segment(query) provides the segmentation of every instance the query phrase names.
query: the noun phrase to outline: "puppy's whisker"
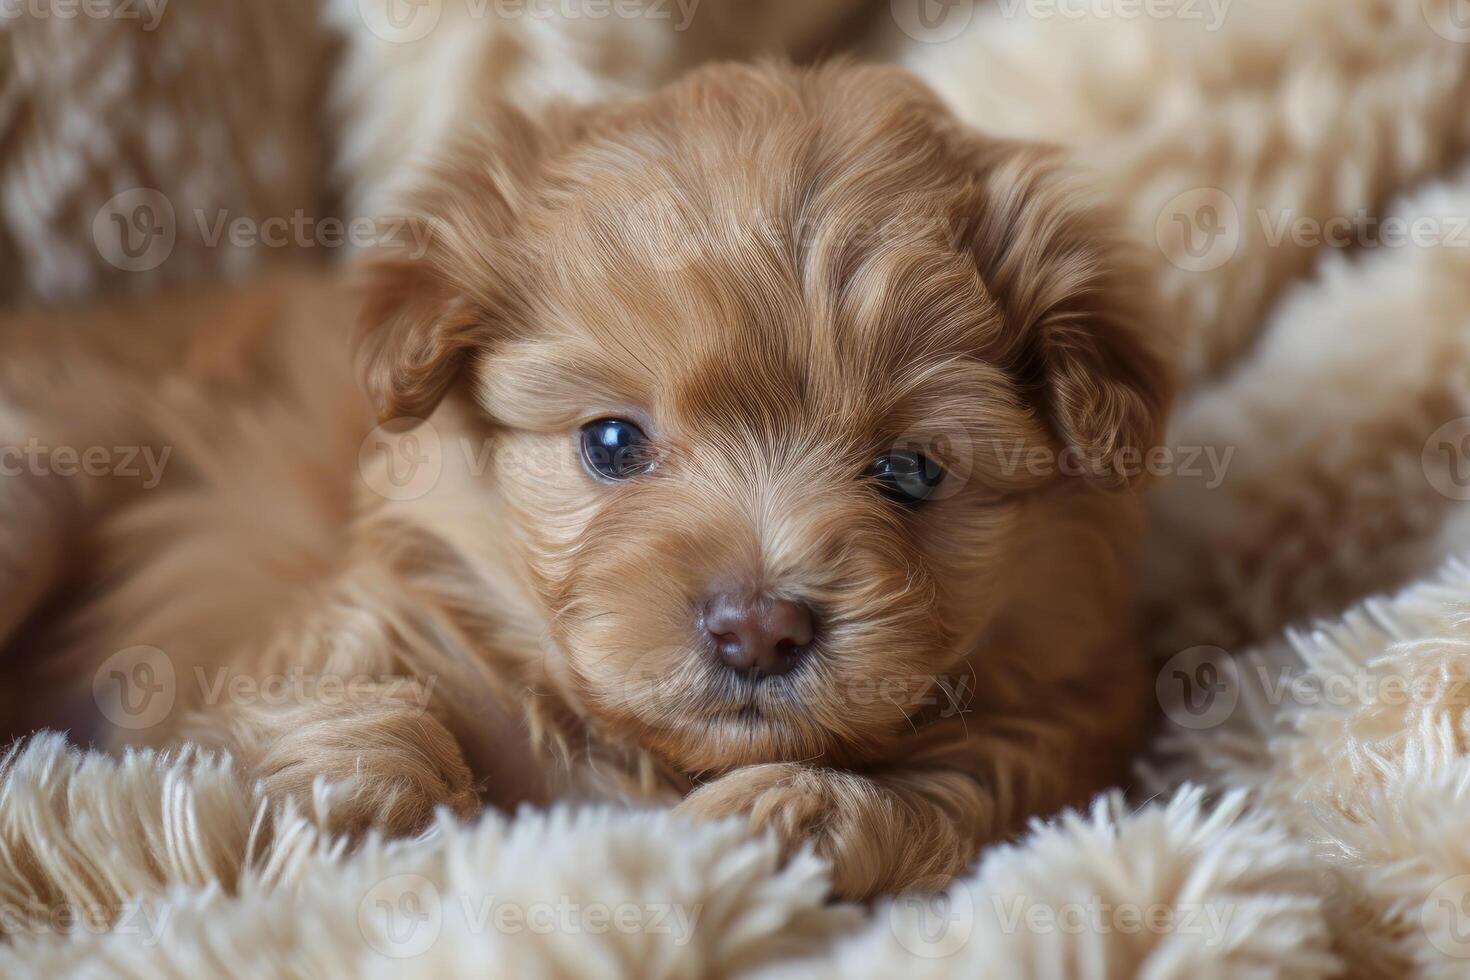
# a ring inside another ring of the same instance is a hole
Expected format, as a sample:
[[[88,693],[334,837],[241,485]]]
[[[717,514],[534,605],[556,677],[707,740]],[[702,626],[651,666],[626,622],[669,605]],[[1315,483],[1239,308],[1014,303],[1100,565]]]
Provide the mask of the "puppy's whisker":
[[[918,727],[914,724],[912,719],[907,710],[897,701],[892,698],[891,695],[885,695],[886,699],[897,708],[902,715],[905,721],[916,734],[918,733]]]

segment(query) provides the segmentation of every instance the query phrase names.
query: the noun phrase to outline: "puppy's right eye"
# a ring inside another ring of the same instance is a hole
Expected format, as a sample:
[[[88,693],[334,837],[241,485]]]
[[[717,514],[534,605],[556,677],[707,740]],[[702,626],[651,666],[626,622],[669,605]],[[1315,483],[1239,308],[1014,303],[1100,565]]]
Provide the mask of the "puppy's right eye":
[[[609,418],[589,423],[581,429],[582,456],[587,467],[598,478],[610,481],[624,481],[649,472],[654,462],[648,438],[638,426],[628,420]]]
[[[871,465],[866,474],[885,496],[905,506],[915,507],[930,499],[944,481],[945,471],[936,461],[921,453],[904,450],[896,450],[879,458]]]

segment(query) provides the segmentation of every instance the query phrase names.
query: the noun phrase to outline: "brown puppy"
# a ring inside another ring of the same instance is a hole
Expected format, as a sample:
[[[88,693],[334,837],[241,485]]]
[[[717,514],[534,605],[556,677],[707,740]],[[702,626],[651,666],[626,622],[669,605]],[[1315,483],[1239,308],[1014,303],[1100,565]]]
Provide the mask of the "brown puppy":
[[[531,120],[505,107],[440,161],[414,206],[433,232],[426,255],[392,255],[370,268],[364,308],[367,386],[382,419],[395,421],[368,460],[368,485],[437,444],[431,483],[415,493],[362,494],[343,567],[268,642],[229,652],[230,670],[259,677],[296,668],[318,677],[375,678],[346,697],[303,698],[287,705],[217,699],[184,733],[225,742],[281,794],[307,795],[318,777],[356,779],[334,814],[343,827],[416,828],[439,803],[461,808],[592,792],[670,799],[701,819],[740,814],[834,860],[839,891],[852,897],[941,880],[967,866],[981,845],[1117,779],[1139,728],[1147,684],[1129,628],[1136,482],[1167,401],[1140,284],[1112,231],[1042,148],[989,140],[960,128],[921,85],[899,71],[836,66],[813,70],[717,66],[637,103]]]

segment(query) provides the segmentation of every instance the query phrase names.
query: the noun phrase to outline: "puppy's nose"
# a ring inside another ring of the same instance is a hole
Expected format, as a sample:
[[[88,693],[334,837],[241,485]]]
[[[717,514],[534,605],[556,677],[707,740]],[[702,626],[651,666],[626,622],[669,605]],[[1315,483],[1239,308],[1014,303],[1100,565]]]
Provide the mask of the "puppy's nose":
[[[756,672],[761,675],[780,675],[792,670],[806,653],[815,636],[813,616],[806,604],[764,596],[752,597],[729,593],[720,593],[709,599],[704,608],[704,625],[724,663],[735,670]]]

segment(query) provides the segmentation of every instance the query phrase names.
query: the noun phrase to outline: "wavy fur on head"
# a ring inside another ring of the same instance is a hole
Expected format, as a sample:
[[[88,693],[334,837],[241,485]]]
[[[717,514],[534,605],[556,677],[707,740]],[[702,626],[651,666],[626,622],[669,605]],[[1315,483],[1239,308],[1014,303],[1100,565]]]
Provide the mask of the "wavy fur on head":
[[[359,458],[367,485],[383,491],[380,469],[435,445],[434,478],[416,493],[364,493],[336,576],[298,592],[274,639],[220,652],[233,672],[366,678],[344,702],[204,704],[182,732],[229,745],[277,794],[303,796],[318,777],[357,778],[363,792],[333,819],[410,831],[440,802],[469,810],[477,792],[500,804],[579,792],[685,796],[682,808],[701,818],[741,813],[834,860],[839,889],[854,896],[945,878],[965,868],[984,842],[1016,831],[1027,816],[1082,799],[1117,776],[1138,732],[1146,688],[1129,618],[1138,475],[1158,432],[1167,389],[1132,259],[1050,149],[984,138],[957,125],[924,87],[901,71],[837,65],[819,69],[713,66],[641,102],[528,116],[496,107],[440,159],[413,204],[429,235],[427,253],[391,252],[366,270],[361,351],[368,391],[384,420],[427,419],[389,427],[385,449]],[[755,590],[810,605],[819,635],[796,671],[758,681],[719,665],[699,620],[703,599],[717,589]],[[636,420],[652,439],[653,471],[615,486],[591,478],[579,457],[579,427],[610,415]],[[933,500],[912,509],[884,497],[865,471],[892,449],[923,450],[947,469]],[[334,453],[356,443],[337,427]]]

